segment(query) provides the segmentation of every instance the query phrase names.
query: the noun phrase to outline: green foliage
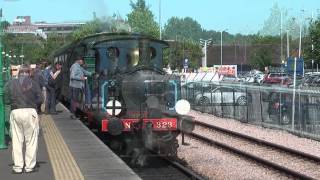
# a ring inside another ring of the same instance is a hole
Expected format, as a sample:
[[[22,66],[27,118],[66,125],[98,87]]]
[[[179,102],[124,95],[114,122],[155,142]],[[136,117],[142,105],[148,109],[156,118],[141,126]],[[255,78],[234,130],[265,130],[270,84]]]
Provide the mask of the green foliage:
[[[259,69],[263,71],[264,67],[269,66],[272,64],[272,60],[273,56],[272,56],[275,52],[270,48],[272,45],[276,45],[279,44],[279,37],[269,36],[254,36],[252,40],[252,45],[254,45],[257,47],[251,52],[250,57],[250,64],[254,67]]]
[[[255,68],[262,70],[265,68],[263,67],[270,66],[272,63],[272,51],[267,47],[261,47],[257,49],[250,55],[250,64]]]
[[[7,21],[1,21],[0,26],[4,29],[6,29],[9,25],[10,27],[10,23]]]
[[[92,34],[100,32],[99,31],[99,27],[101,27],[101,21],[99,19],[95,19],[95,20],[89,22],[82,26],[78,29],[73,32],[72,35],[72,40],[76,40],[75,41],[80,39],[84,37]]]
[[[280,8],[276,2],[270,10],[271,11],[270,15],[264,22],[263,27],[259,32],[260,35],[265,36],[276,36],[280,37],[281,29],[281,20],[282,22],[282,35],[286,34],[287,29],[288,30],[290,35],[295,38],[299,38],[299,27],[298,18],[294,17],[289,17],[288,14],[288,10],[283,8]]]
[[[15,60],[14,58],[10,59],[12,64],[20,63],[21,58],[18,57],[22,54],[24,55],[24,63],[32,63],[37,62],[38,58],[42,57],[41,56],[42,51],[39,50],[43,48],[43,39],[37,36],[30,34],[16,34],[18,35],[10,34],[4,34],[3,38],[3,42],[4,50],[7,53],[11,52],[11,56],[15,55],[16,56]]]
[[[313,58],[315,64],[316,64],[320,63],[320,18],[318,18],[315,22],[311,23],[309,30],[309,36],[307,37],[307,41],[305,53],[305,61],[307,62],[309,61],[310,63]],[[312,48],[312,44],[313,46],[313,51]]]
[[[264,45],[268,44],[269,45],[274,44],[278,44],[280,43],[279,38],[279,36],[261,36],[257,35],[259,36],[254,36],[252,39],[252,44],[255,45],[259,45],[264,44]]]
[[[196,43],[190,40],[184,40],[182,41],[174,42],[170,45],[170,49],[166,50],[165,53],[164,60],[165,58],[165,66],[169,64],[172,69],[179,69],[183,68],[183,63],[184,59],[188,59],[190,64],[189,65],[190,68],[198,68],[201,60],[202,54],[201,48],[198,43]]]
[[[43,59],[48,59],[50,54],[55,50],[60,47],[66,42],[67,42],[67,37],[56,34],[48,34],[48,36],[47,40],[44,40],[43,38],[36,36],[32,34],[5,34],[3,39],[4,49],[7,53],[11,51],[11,56],[16,55],[16,59],[12,59],[13,64],[21,63],[22,59],[18,57],[23,54],[24,56],[24,63],[36,63],[42,60]]]
[[[189,17],[181,18],[175,17],[173,17],[169,19],[167,24],[164,27],[164,36],[166,39],[187,38],[192,40],[197,41],[201,38],[202,38],[202,29],[200,24],[195,20]]]
[[[159,38],[159,25],[155,22],[153,13],[151,11],[145,4],[145,0],[139,0],[135,3],[131,2],[132,12],[127,15],[128,19],[128,22],[131,27],[133,32],[137,32],[145,34],[155,38]]]
[[[86,36],[97,33],[106,32],[128,32],[130,29],[130,27],[127,22],[124,21],[121,17],[122,16],[113,15],[112,17],[102,18],[97,18],[93,20],[88,22],[84,25],[79,28],[72,33],[72,40],[76,41],[77,40],[84,38]]]

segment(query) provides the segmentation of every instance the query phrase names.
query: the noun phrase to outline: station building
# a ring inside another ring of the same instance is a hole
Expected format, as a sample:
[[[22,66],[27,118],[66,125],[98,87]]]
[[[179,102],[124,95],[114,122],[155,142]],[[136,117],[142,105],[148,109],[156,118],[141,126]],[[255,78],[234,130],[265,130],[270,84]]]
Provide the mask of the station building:
[[[48,33],[56,33],[61,34],[61,35],[70,33],[81,26],[85,24],[85,22],[74,22],[54,23],[48,23],[44,21],[32,23],[31,18],[31,16],[17,16],[12,23],[12,24],[5,29],[5,33],[22,34],[33,34],[38,35],[46,39]]]

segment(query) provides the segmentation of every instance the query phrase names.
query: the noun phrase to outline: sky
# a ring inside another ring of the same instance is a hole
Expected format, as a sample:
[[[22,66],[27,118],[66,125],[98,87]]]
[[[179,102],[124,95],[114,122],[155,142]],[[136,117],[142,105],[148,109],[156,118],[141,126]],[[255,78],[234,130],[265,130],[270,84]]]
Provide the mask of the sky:
[[[159,23],[159,2],[161,2],[161,23],[163,28],[168,19],[174,16],[181,18],[190,17],[194,19],[201,25],[203,29],[220,31],[227,29],[228,32],[234,34],[238,33],[249,34],[255,33],[262,28],[264,22],[270,15],[270,10],[275,3],[283,10],[287,9],[289,14],[295,16],[300,15],[303,8],[305,15],[311,17],[312,11],[315,15],[320,14],[320,0],[146,0],[146,3],[155,16],[155,20]],[[130,0],[0,0],[0,6],[3,10],[3,18],[11,23],[17,16],[23,16],[30,15],[33,22],[37,21],[56,22],[81,22],[91,20],[95,11],[98,17],[106,16],[110,16],[115,13],[120,15],[125,19],[127,14],[131,12]]]

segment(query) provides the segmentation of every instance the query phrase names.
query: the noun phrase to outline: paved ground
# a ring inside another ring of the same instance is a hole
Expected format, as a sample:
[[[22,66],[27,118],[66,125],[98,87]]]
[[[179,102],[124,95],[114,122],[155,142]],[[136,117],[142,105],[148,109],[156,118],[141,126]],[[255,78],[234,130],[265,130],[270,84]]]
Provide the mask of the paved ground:
[[[47,180],[53,180],[54,178],[52,167],[50,162],[49,159],[47,151],[46,146],[42,133],[40,133],[39,140],[39,144],[37,160],[40,167],[38,172],[26,174],[27,173],[19,174],[13,174],[11,173],[12,169],[12,158],[11,154],[12,150],[11,145],[9,145],[8,149],[0,149],[0,175],[1,175],[0,179],[3,180],[32,180],[36,179]]]

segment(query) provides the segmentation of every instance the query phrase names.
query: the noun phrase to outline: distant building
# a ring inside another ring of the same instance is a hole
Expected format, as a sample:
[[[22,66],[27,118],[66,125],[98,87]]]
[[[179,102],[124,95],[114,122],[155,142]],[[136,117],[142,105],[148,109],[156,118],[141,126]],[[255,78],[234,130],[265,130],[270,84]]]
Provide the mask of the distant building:
[[[85,24],[84,22],[56,23],[39,22],[33,23],[31,21],[31,16],[17,16],[17,18],[13,21],[12,25],[8,26],[6,30],[5,31],[6,33],[21,34],[33,34],[38,35],[46,39],[48,33],[51,33],[66,34],[70,33],[81,26]]]

